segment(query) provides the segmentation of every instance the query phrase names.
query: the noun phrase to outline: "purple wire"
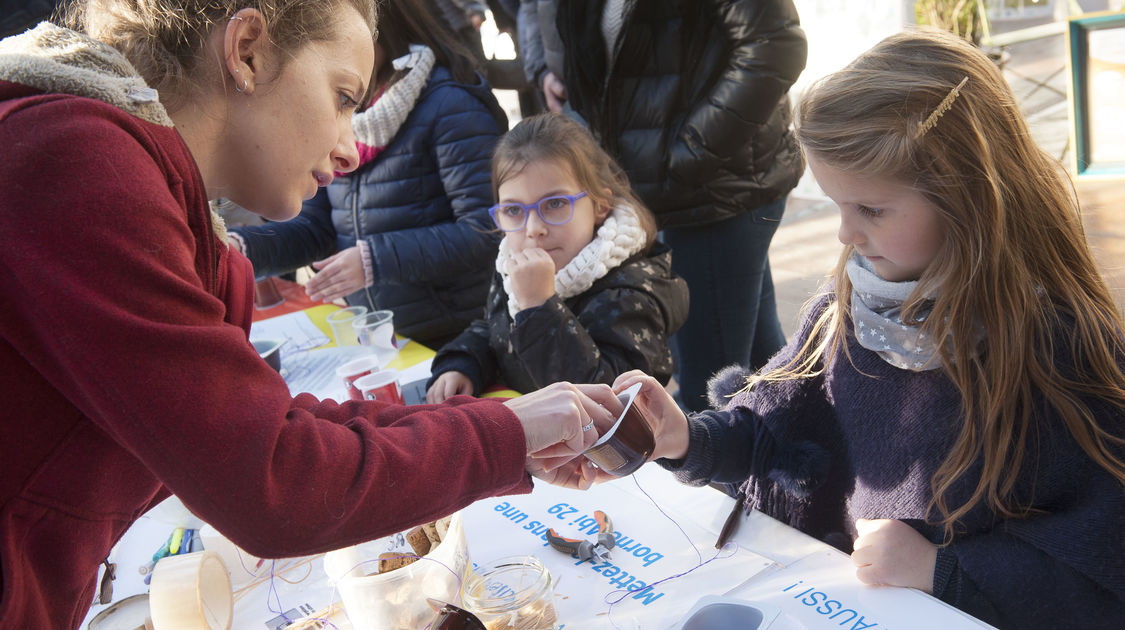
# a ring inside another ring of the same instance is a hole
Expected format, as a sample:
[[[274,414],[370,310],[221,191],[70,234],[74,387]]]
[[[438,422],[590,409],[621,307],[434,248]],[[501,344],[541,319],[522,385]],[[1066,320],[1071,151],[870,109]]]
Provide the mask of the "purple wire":
[[[697,565],[683,572],[666,577],[647,585],[643,588],[634,590],[624,589],[617,589],[609,592],[602,600],[610,605],[607,613],[611,625],[616,629],[620,628],[613,619],[613,607],[631,594],[635,594],[652,589],[657,585],[687,575],[717,559],[725,559],[734,556],[738,549],[737,543],[729,542],[720,549],[709,559],[703,562],[702,555],[694,542],[678,522],[666,512],[640,484],[635,475],[631,475],[633,480],[637,487],[664,516],[676,526],[695,551],[699,560]],[[730,547],[730,554],[725,556],[719,556]],[[622,593],[615,599],[611,598],[615,593]]]
[[[275,612],[285,619],[288,625],[294,622],[287,616],[280,601],[280,597],[275,584],[275,576],[276,560],[271,560],[270,575],[270,585],[267,594],[267,609],[271,612]],[[278,609],[274,611],[270,598],[271,596],[276,600]]]
[[[677,521],[664,511],[651,496],[639,483],[635,475],[630,476],[637,487],[652,503],[658,510],[663,515],[677,527],[681,533],[693,548],[697,555],[701,567],[703,563],[702,556],[698,548],[681,526],[679,525]]]

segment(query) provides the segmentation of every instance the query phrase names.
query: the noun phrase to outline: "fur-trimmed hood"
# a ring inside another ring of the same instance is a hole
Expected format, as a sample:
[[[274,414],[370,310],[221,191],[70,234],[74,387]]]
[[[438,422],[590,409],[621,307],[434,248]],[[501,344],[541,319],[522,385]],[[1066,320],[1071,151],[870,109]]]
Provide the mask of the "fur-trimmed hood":
[[[114,106],[148,122],[167,127],[173,126],[173,122],[159,101],[157,92],[146,84],[129,61],[117,50],[84,34],[43,21],[35,28],[15,36],[0,40],[0,79],[38,89],[44,92],[67,94],[98,100]]]
[[[171,128],[175,125],[161,102],[157,91],[150,87],[121,52],[84,34],[46,22],[42,22],[34,28],[23,33],[0,40],[0,80],[32,88],[44,93],[63,94],[101,101],[153,125]],[[216,236],[221,243],[226,244],[226,227],[221,217],[212,210],[211,217]],[[10,98],[10,90],[0,90],[0,100]]]

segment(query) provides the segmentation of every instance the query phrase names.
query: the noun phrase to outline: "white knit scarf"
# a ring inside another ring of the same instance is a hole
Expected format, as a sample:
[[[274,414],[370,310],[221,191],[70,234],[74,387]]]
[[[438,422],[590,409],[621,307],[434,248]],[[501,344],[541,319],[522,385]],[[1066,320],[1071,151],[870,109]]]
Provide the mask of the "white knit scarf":
[[[417,100],[428,80],[435,62],[435,56],[430,48],[419,45],[411,45],[409,54],[392,60],[393,69],[400,72],[409,68],[409,72],[393,83],[364,111],[353,115],[352,124],[362,164],[367,163],[389,144],[413,109]]]
[[[646,235],[635,210],[626,205],[617,205],[598,229],[593,239],[565,266],[555,273],[555,292],[560,298],[565,299],[581,294],[591,287],[593,283],[643,248],[646,240]],[[512,293],[510,277],[506,269],[510,254],[508,240],[505,236],[501,241],[495,269],[501,274],[504,289],[508,297],[508,309],[512,319],[521,309]]]
[[[903,324],[902,305],[917,286],[917,282],[891,282],[878,277],[867,259],[854,253],[846,263],[846,270],[852,285],[851,312],[856,338],[861,346],[876,353],[888,363],[898,368],[913,371],[926,371],[941,367],[933,340],[926,337],[919,327]],[[929,306],[920,312],[917,318],[923,321],[929,314]]]

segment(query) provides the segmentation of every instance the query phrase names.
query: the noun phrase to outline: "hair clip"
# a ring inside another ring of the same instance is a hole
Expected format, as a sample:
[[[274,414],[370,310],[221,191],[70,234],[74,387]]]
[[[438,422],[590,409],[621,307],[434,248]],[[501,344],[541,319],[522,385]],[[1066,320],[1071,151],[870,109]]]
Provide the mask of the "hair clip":
[[[914,135],[915,140],[921,137],[930,129],[935,126],[938,120],[944,113],[950,109],[954,101],[959,95],[961,90],[970,78],[966,75],[958,85],[953,88],[949,93],[937,106],[933,111],[918,127]]]

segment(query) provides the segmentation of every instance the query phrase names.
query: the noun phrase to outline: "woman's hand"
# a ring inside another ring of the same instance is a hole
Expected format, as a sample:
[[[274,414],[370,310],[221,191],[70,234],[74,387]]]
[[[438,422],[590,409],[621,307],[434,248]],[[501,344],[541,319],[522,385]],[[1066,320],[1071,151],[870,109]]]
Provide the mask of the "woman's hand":
[[[599,433],[596,427],[610,427],[616,418],[611,409],[621,407],[610,387],[603,385],[572,385],[568,383],[557,383],[534,392],[506,401],[505,405],[516,414],[523,426],[529,459],[528,470],[536,475],[551,472],[578,456],[597,440]]]
[[[556,293],[554,281],[556,271],[554,263],[550,256],[545,250],[538,248],[531,248],[518,252],[511,253],[506,267],[510,278],[512,293],[521,310],[540,306]]]
[[[933,578],[936,564],[937,546],[930,542],[911,526],[899,520],[886,519],[870,520],[857,518],[856,525],[858,536],[854,542],[851,558],[856,568],[856,577],[866,584],[888,585],[914,588],[932,594]]]
[[[687,453],[689,437],[687,420],[685,415],[664,387],[653,378],[638,370],[634,370],[620,375],[613,384],[613,391],[620,392],[639,382],[643,385],[633,404],[639,406],[649,420],[656,440],[656,445],[652,458],[682,459]]]
[[[548,483],[555,485],[574,489],[587,490],[596,482],[603,481],[612,476],[597,469],[592,462],[584,457],[579,456],[557,468],[549,471],[545,470],[542,464],[544,460],[529,458],[526,467],[527,471],[534,476]]]
[[[313,267],[319,271],[306,283],[306,293],[312,300],[331,301],[343,298],[365,287],[365,275],[361,255],[358,247],[351,247],[320,261],[314,262]]]
[[[448,371],[443,373],[438,377],[427,391],[426,396],[426,402],[432,404],[440,403],[454,395],[473,395],[473,385],[471,379],[465,374],[455,371]]]

